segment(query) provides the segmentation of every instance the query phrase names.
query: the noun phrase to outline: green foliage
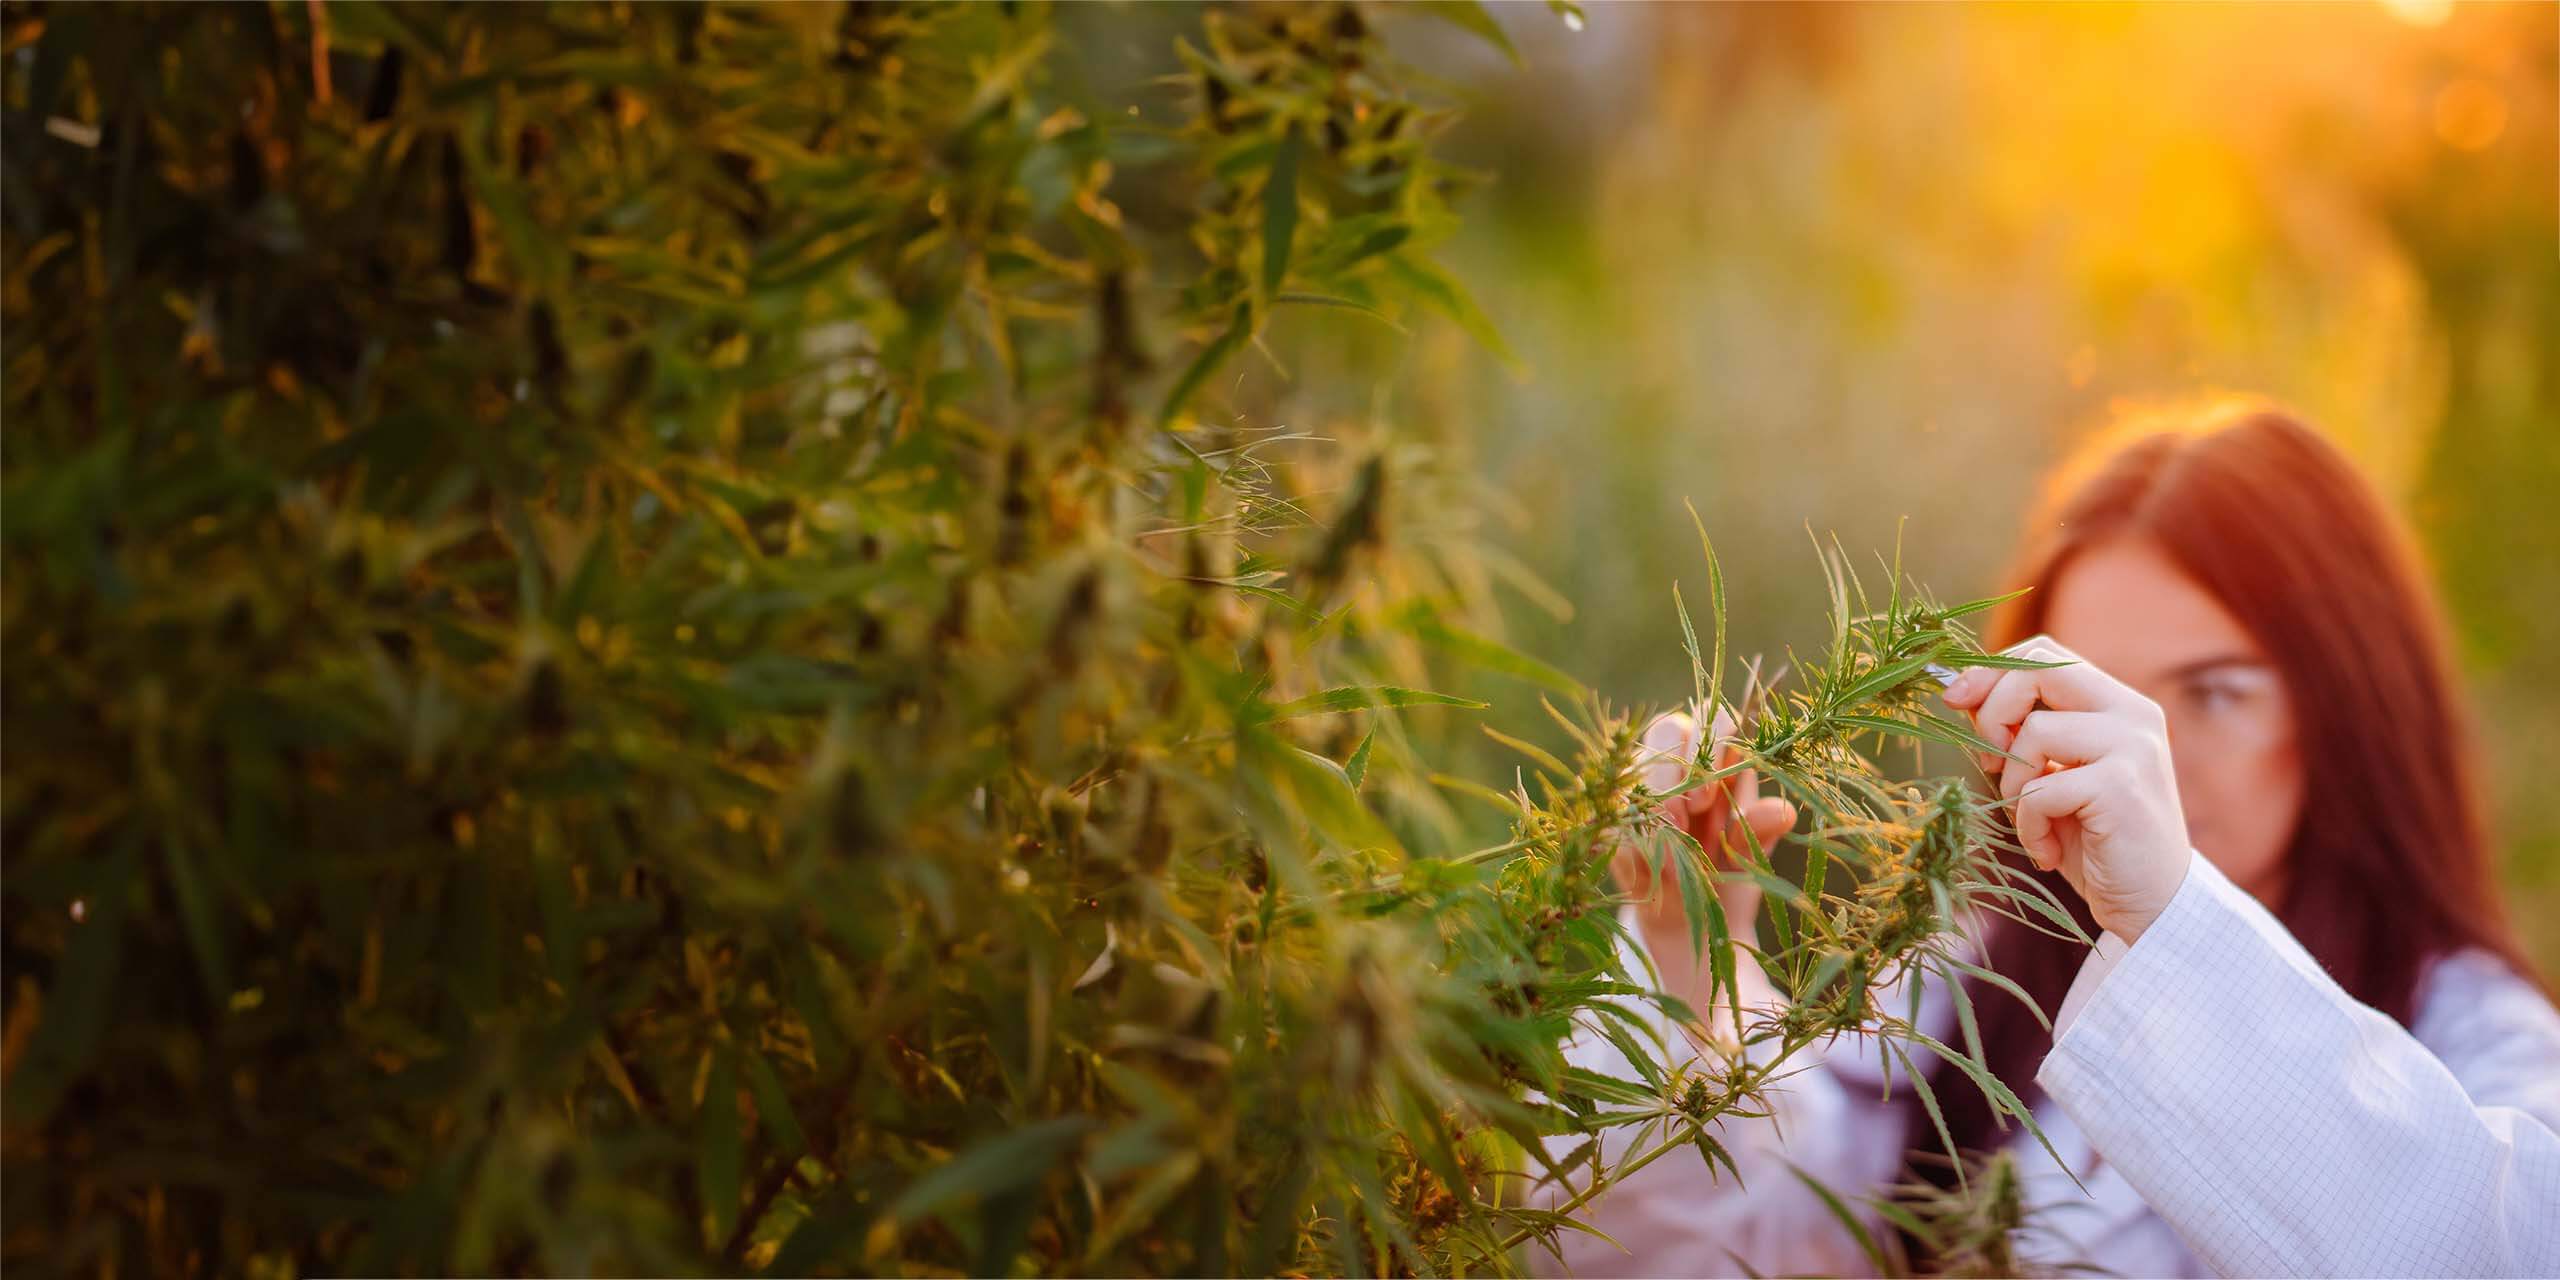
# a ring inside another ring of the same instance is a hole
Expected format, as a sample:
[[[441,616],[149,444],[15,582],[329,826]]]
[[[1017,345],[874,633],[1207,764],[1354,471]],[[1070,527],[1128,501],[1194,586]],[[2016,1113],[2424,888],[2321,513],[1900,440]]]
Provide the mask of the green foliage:
[[[1321,304],[1384,335],[1427,311],[1491,332],[1426,251],[1451,225],[1428,141],[1450,116],[1410,97],[1365,8],[1204,13],[1169,91],[1140,104],[1078,98],[1078,50],[1044,6],[329,6],[8,9],[6,281],[6,1202],[11,1266],[171,1271],[1507,1271],[1519,1245],[1570,1225],[1523,1194],[1524,1175],[1595,1193],[1613,1173],[1546,1159],[1546,1141],[1624,1123],[1713,1150],[1712,1123],[1751,1108],[1768,1070],[1682,1075],[1640,1045],[1641,1082],[1566,1072],[1557,1046],[1578,1020],[1619,1038],[1648,984],[1619,968],[1606,859],[1631,823],[1693,888],[1715,873],[1633,783],[1638,720],[1577,699],[1570,760],[1529,748],[1537,784],[1493,793],[1513,838],[1471,850],[1428,752],[1470,700],[1429,691],[1460,666],[1571,686],[1483,635],[1462,541],[1408,538],[1450,483],[1425,451],[1235,425],[1221,378],[1284,304]],[[1904,597],[1843,623],[1817,676],[1748,727],[1749,757],[1818,815],[1806,847],[1850,875],[1783,889],[1782,945],[1758,953],[1712,924],[1719,973],[1750,953],[1801,998],[1796,1012],[1734,1034],[1792,1045],[1881,1020],[1864,996],[2002,890],[1985,807],[1952,785],[1895,790],[1855,748],[1869,734],[1964,740],[1917,709],[1927,662],[1980,661],[1954,612]]]
[[[1903,1238],[1916,1242],[1933,1262],[1931,1274],[1952,1277],[2006,1277],[2024,1274],[2015,1251],[2014,1235],[2027,1222],[2027,1207],[2014,1153],[2003,1149],[1973,1161],[1965,1189],[1952,1191],[1922,1179],[1899,1183],[1862,1199],[1865,1207],[1900,1234],[1878,1231],[1832,1189],[1798,1169],[1794,1175],[1812,1190],[1861,1251],[1877,1276],[1914,1276]],[[2112,1274],[2091,1264],[2071,1261],[2052,1268],[2053,1274]]]

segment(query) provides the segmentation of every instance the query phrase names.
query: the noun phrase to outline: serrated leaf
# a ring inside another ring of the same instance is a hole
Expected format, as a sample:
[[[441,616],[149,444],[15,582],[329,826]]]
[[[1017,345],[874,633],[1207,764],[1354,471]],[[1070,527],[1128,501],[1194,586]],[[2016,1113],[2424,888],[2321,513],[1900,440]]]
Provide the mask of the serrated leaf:
[[[1167,396],[1158,414],[1159,426],[1171,426],[1197,390],[1252,335],[1252,308],[1249,300],[1236,303],[1229,327],[1206,346],[1186,368]]]
[[[1466,664],[1520,679],[1569,695],[1579,695],[1584,688],[1580,682],[1558,669],[1489,638],[1426,616],[1410,624],[1412,633],[1445,656]]]
[[[1523,65],[1518,50],[1490,11],[1478,0],[1420,0],[1419,9],[1478,36],[1499,50],[1515,67]]]
[[[1641,1106],[1658,1101],[1657,1090],[1644,1084],[1612,1076],[1575,1065],[1567,1065],[1561,1080],[1564,1091],[1623,1106]]]
[[[1713,624],[1713,646],[1709,661],[1706,693],[1697,714],[1708,719],[1699,727],[1702,735],[1712,735],[1712,719],[1721,704],[1721,681],[1726,658],[1726,631],[1727,609],[1726,588],[1719,561],[1699,515],[1693,504],[1684,499],[1684,506],[1691,517],[1708,567],[1710,590],[1710,608]],[[1737,732],[1744,727],[1737,724]]]
[[[1869,1229],[1828,1186],[1790,1161],[1787,1166],[1803,1184],[1813,1191],[1832,1215],[1849,1233],[1874,1270],[1874,1274],[1881,1276],[1895,1275],[1897,1271]]]
[[[2007,670],[2027,670],[2050,669],[2074,665],[2071,660],[2040,660],[2004,654],[1978,653],[1952,653],[1941,655],[1937,660],[1943,665],[1958,669],[1980,667]]]
[[[1742,1034],[1743,1020],[1731,928],[1719,894],[1709,894],[1706,900],[1708,923],[1707,929],[1711,978],[1710,1003],[1714,1002],[1718,990],[1722,991],[1725,1004],[1733,1019],[1737,1039]]]
[[[1275,721],[1311,715],[1424,705],[1452,706],[1468,709],[1486,709],[1490,704],[1481,701],[1429,691],[1393,686],[1340,686],[1271,707],[1270,718]]]
[[[1401,252],[1384,258],[1391,273],[1435,309],[1442,312],[1515,374],[1526,368],[1464,288],[1442,272]]]
[[[1345,774],[1356,790],[1364,781],[1376,732],[1374,726],[1362,737],[1344,766]]]
[[[2034,587],[2026,587],[2004,594],[1977,599],[1953,606],[1941,611],[1939,616],[1946,620],[1955,620],[1991,609],[2029,593]]]
[[[1278,145],[1266,178],[1263,194],[1263,291],[1266,297],[1276,296],[1287,274],[1298,217],[1297,175],[1301,146],[1299,134],[1293,127]]]
[[[2049,1033],[2053,1026],[2041,1007],[2013,980],[1994,971],[1951,956],[1942,956],[1948,963],[1965,972],[1998,987],[2027,1007],[2041,1026]],[[1961,983],[1951,980],[1951,986],[1960,991]],[[1979,1056],[1979,1048],[1974,1046],[1974,1052]]]
[[[697,1122],[697,1170],[703,1206],[710,1217],[711,1241],[717,1242],[727,1237],[740,1206],[741,1168],[741,1125],[736,1103],[735,1069],[730,1052],[715,1049]]]
[[[749,1051],[744,1054],[748,1081],[756,1101],[760,1123],[788,1153],[795,1155],[808,1154],[809,1145],[778,1075],[763,1055]]]
[[[1700,648],[1695,628],[1686,607],[1679,584],[1676,580],[1672,585],[1676,613],[1681,629],[1685,651],[1690,663],[1693,681],[1693,697],[1691,713],[1711,715],[1706,698],[1706,664]],[[1711,734],[1711,725],[1700,727],[1701,734]]]
[[[2018,1118],[2060,1168],[2070,1173],[2068,1164],[2062,1161],[2030,1110],[2013,1091],[1983,1064],[1912,1028],[1907,1032],[1908,1038],[1932,1051],[1964,1072],[2002,1110]],[[2075,1186],[2086,1192],[2076,1173],[2071,1173]],[[1951,1158],[1956,1154],[1950,1142],[1949,1151]]]
[[[1330,307],[1351,310],[1373,319],[1400,334],[1409,334],[1409,330],[1384,313],[1369,305],[1348,299],[1302,291],[1292,291],[1273,295],[1274,304]]]
[[[1834,705],[1845,708],[1869,701],[1885,691],[1905,683],[1924,672],[1934,661],[1929,655],[1923,655],[1886,664],[1872,671],[1839,693],[1833,700]]]
[[[1686,830],[1671,828],[1676,839],[1670,843],[1669,849],[1678,877],[1677,883],[1689,927],[1692,965],[1708,959],[1706,951],[1708,934],[1707,903],[1713,895],[1706,884],[1708,861],[1702,846]],[[1710,1002],[1715,998],[1711,989]]]
[[[1168,1199],[1200,1172],[1201,1156],[1197,1150],[1179,1151],[1141,1177],[1136,1186],[1099,1221],[1084,1256],[1085,1266],[1080,1270],[1091,1271],[1126,1237],[1153,1221]]]
[[[1096,1123],[1091,1116],[1077,1114],[1056,1117],[983,1139],[921,1175],[890,1201],[883,1217],[898,1224],[912,1223],[965,1198],[981,1197],[1038,1181]]]
[[[1965,1182],[1965,1166],[1932,1088],[1924,1074],[1914,1067],[1906,1050],[1892,1040],[1885,1040],[1885,1046],[1901,1064],[1905,1075],[1913,1086],[1955,1170],[1960,1186]]]

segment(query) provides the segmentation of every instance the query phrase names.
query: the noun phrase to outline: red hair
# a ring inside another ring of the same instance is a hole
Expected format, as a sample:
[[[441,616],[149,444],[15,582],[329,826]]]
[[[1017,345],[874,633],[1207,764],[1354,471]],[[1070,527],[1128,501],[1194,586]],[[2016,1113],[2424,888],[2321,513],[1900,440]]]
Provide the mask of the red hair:
[[[2411,541],[2348,459],[2310,427],[2261,401],[2219,400],[2199,408],[2149,413],[2124,422],[2056,469],[2030,522],[2009,586],[2034,588],[1996,615],[1988,639],[2000,647],[2042,632],[2054,585],[2083,550],[2122,538],[2146,540],[2239,620],[2268,656],[2289,691],[2305,784],[2303,810],[2286,852],[2285,900],[2267,905],[2348,994],[2407,1025],[2421,972],[2431,959],[2469,947],[2484,948],[2531,977],[2497,894],[2475,776],[2474,750],[2439,608]],[[1996,919],[1985,940],[1992,969],[2016,981],[2051,1015],[2087,952],[2084,947]],[[2016,998],[1985,988],[1973,992],[1989,1068],[2025,1097],[2052,1038]],[[1937,1090],[1959,1149],[1990,1150],[2003,1140],[1993,1111],[1970,1086]],[[2076,895],[2050,874],[2047,882],[2095,933]],[[1924,1118],[1909,1130],[1924,1151],[1936,1133]]]

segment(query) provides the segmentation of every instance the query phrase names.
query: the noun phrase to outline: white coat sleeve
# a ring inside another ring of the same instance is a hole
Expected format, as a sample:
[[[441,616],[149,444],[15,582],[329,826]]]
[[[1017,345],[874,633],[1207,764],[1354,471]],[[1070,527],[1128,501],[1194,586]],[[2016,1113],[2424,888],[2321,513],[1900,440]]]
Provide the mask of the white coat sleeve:
[[[2560,1012],[2510,973],[2469,1000],[2453,1000],[2430,1033],[2449,1053],[2443,1057],[2387,1016],[2350,998],[2262,906],[2198,855],[2169,907],[2134,943],[2094,954],[2037,1080],[2196,1256],[2223,1275],[2304,1276],[2560,1275]]]

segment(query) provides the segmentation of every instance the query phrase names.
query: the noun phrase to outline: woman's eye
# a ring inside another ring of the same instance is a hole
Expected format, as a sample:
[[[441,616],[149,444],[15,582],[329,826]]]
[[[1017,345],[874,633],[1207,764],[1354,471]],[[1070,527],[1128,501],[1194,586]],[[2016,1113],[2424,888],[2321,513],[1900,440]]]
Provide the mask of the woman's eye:
[[[2226,710],[2248,701],[2252,691],[2238,680],[2211,679],[2198,681],[2189,686],[2187,693],[2189,704],[2199,711],[2210,713]]]
[[[2233,664],[2185,674],[2170,687],[2167,699],[2190,733],[2189,744],[2221,742],[2228,746],[2281,724],[2284,706],[2282,685],[2272,670],[2263,666]]]

